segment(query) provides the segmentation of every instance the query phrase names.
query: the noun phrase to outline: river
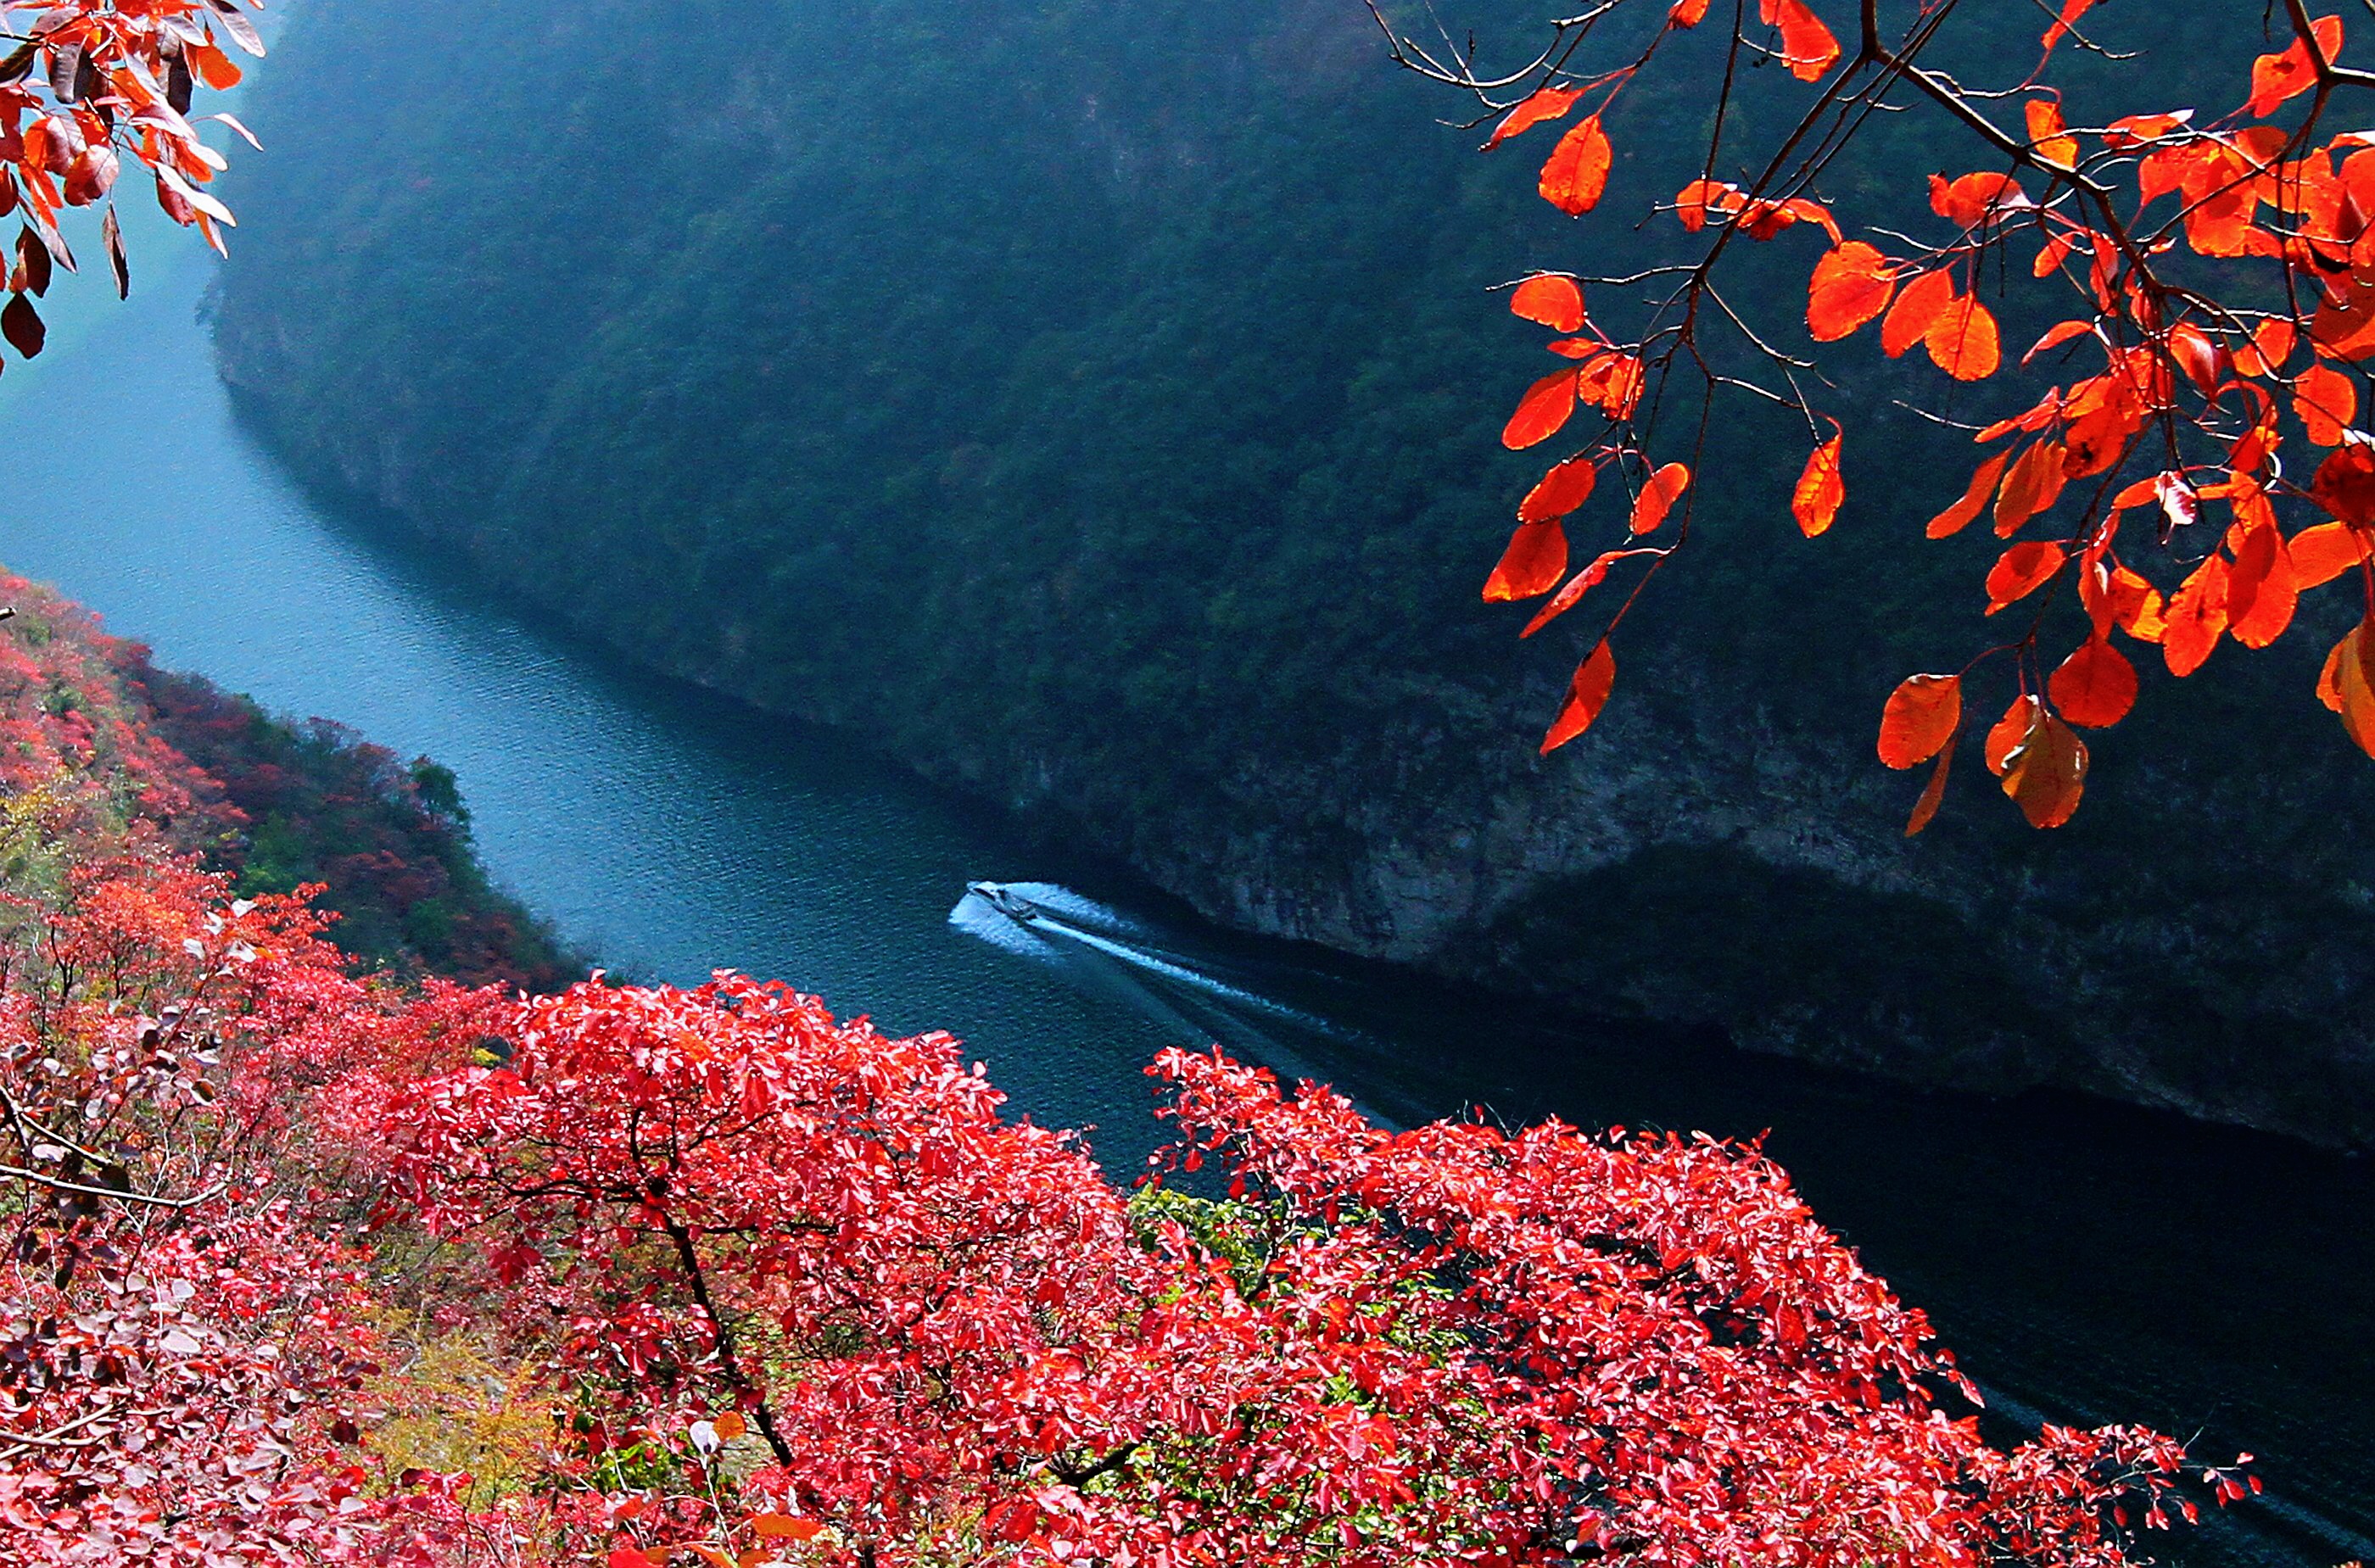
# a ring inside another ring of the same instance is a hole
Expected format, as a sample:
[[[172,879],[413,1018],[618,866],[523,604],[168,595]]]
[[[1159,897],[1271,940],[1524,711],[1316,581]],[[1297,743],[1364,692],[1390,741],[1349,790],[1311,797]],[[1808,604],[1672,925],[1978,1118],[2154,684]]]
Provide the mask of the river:
[[[457,771],[494,877],[602,961],[633,975],[690,982],[720,966],[786,978],[892,1031],[951,1030],[1033,1117],[1090,1129],[1099,1155],[1126,1177],[1159,1138],[1141,1067],[1162,1043],[1219,1037],[1288,1071],[1324,1075],[1384,1116],[1408,1120],[1482,1105],[1499,1114],[1768,1137],[1819,1212],[1933,1320],[2012,1420],[2140,1420],[2202,1441],[2204,1453],[2257,1452],[2270,1497],[2171,1547],[2188,1562],[2326,1563],[2375,1551],[2375,1178],[2367,1162],[2105,1104],[2045,1095],[2000,1103],[1895,1089],[1731,1052],[1720,1043],[1551,1016],[1508,1001],[1210,929],[1122,871],[1045,843],[868,753],[861,737],[814,731],[632,669],[485,593],[464,571],[308,499],[242,430],[213,372],[197,310],[210,270],[183,240],[142,234],[135,300],[118,307],[91,278],[65,280],[44,359],[6,367],[0,409],[36,460],[0,525],[0,558],[101,612],[110,628],[280,712],[337,719],[406,755],[429,752]],[[963,890],[981,878],[1024,882],[1051,918],[1024,926]]]

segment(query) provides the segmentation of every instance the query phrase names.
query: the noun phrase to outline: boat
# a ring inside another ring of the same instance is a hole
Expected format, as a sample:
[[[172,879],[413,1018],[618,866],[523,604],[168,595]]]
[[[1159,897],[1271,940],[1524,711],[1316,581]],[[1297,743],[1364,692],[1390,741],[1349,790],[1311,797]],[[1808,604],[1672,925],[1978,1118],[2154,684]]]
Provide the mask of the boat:
[[[967,883],[967,892],[981,899],[994,909],[1020,924],[1031,925],[1042,918],[1042,912],[1036,905],[1006,885],[985,880]]]

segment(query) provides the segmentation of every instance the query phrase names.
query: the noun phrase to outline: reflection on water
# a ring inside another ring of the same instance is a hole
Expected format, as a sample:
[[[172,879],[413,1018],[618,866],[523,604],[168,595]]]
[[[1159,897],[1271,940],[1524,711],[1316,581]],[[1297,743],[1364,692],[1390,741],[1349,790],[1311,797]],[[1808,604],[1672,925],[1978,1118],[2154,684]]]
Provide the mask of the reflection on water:
[[[1127,1177],[1158,1138],[1143,1066],[1164,1045],[1219,1041],[1282,1072],[1333,1080],[1380,1119],[1404,1124],[1473,1108],[1514,1121],[1543,1116],[1768,1138],[1820,1213],[1932,1316],[2006,1409],[2060,1419],[2134,1419],[2263,1456],[2273,1498],[2186,1549],[2201,1562],[2321,1563],[2375,1553],[2374,1182],[2362,1163],[2146,1114],[2054,1098],[1995,1104],[1876,1086],[1648,1030],[1591,1024],[1391,971],[1214,931],[1128,877],[938,793],[851,743],[634,672],[522,616],[433,552],[391,547],[309,503],[236,427],[192,318],[206,272],[198,265],[143,280],[132,304],[76,324],[65,311],[50,355],[0,382],[0,415],[45,442],[37,487],[18,486],[0,524],[0,560],[60,585],[159,653],[284,711],[346,721],[403,753],[432,752],[459,772],[494,875],[609,963],[644,976],[697,981],[715,965],[786,977],[895,1032],[944,1028],[963,1037],[1023,1114],[1092,1130],[1100,1157]],[[1034,876],[1005,885],[1006,908],[973,882]]]

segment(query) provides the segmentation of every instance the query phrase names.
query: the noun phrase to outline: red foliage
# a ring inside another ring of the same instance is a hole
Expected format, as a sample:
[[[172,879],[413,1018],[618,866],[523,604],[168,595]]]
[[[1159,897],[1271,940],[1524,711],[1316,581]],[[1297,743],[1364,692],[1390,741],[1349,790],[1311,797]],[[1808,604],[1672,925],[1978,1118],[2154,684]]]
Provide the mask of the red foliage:
[[[1702,411],[1667,424],[1706,431],[1712,399],[1744,387],[1806,417],[1815,446],[1788,501],[1807,537],[1828,533],[1847,497],[1837,419],[1809,401],[1825,379],[1790,350],[1779,324],[1752,320],[1715,282],[1728,248],[1819,222],[1831,242],[1811,264],[1804,324],[1814,343],[1847,340],[1877,320],[1881,352],[1895,359],[1919,346],[1955,382],[1988,382],[2003,364],[1995,311],[1979,296],[2018,271],[2068,295],[2076,314],[2046,333],[2021,363],[2065,349],[2037,402],[1976,432],[1981,445],[2016,439],[1977,463],[1963,495],[1929,525],[1933,539],[1957,534],[1993,496],[2001,536],[2062,512],[2050,539],[2015,545],[1988,574],[1991,615],[2044,589],[2027,627],[1956,671],[2001,659],[2047,710],[2041,740],[2007,783],[2033,825],[2058,827],[2076,806],[2086,752],[2067,725],[2112,726],[2133,708],[2136,672],[2111,635],[2159,645],[2170,674],[2190,677],[2226,642],[2263,649],[2291,628],[2301,594],[2359,566],[2352,592],[2375,607],[2375,457],[2360,430],[2360,378],[2375,357],[2375,250],[2364,234],[2375,205],[2375,141],[2342,102],[2374,87],[2375,74],[2346,63],[2345,19],[2293,3],[2268,12],[2274,47],[2254,60],[2207,55],[2238,107],[2213,117],[2187,109],[2133,113],[2091,127],[2065,124],[2055,56],[2080,30],[2093,0],[2066,0],[2044,33],[2037,65],[1998,92],[1927,62],[1942,29],[1929,7],[1891,22],[1867,7],[1851,53],[1802,0],[1760,0],[1755,23],[1736,22],[1721,72],[1682,83],[1710,112],[1704,168],[1762,170],[1749,185],[1699,177],[1665,202],[1692,250],[1622,277],[1557,277],[1558,316],[1518,311],[1566,335],[1549,348],[1588,365],[1536,382],[1504,434],[1513,449],[1550,441],[1584,402],[1606,415],[1551,474],[1651,469],[1655,412],[1696,400]],[[1549,118],[1579,117],[1542,169],[1540,195],[1572,217],[1601,205],[1614,157],[1607,120],[1708,14],[1696,1],[1621,0],[1552,24],[1552,41],[1514,77],[1479,77],[1467,52],[1401,33],[1373,6],[1400,63],[1475,96],[1489,115],[1514,104],[1493,143]],[[1814,195],[1826,169],[1879,110],[1930,109],[1969,141],[1980,168],[1930,178],[1926,197],[1875,213],[1870,239],[1846,239],[1833,207]],[[2358,698],[2369,682],[2332,663],[2318,690],[2357,744],[2375,754],[2375,715]],[[1762,57],[1807,85],[1803,102],[1778,116],[1750,106],[1736,66]],[[1495,575],[1488,598],[1570,597],[1549,563]],[[1636,331],[1583,309],[1583,284],[1614,287],[1644,307]],[[1583,633],[1596,672],[1637,590]],[[2065,591],[2095,622],[2073,651],[2051,608]],[[2275,502],[2311,506],[2335,521],[2285,532]],[[1577,546],[1587,489],[1557,513]],[[1944,765],[1914,814],[1916,832],[1935,812]],[[1623,391],[1612,397],[1590,372],[1623,365]],[[1692,534],[1688,507],[1652,575]],[[1554,733],[1581,733],[1573,694]],[[2284,460],[2288,440],[2326,454]],[[1520,516],[1542,522],[1538,485]]]
[[[948,1036],[892,1040],[782,987],[724,975],[701,989],[581,987],[538,999],[356,978],[300,898],[240,901],[126,801],[186,805],[203,780],[118,723],[89,633],[1,639],[0,729],[32,772],[0,819],[18,873],[0,894],[0,1529],[14,1564],[708,1564],[877,1568],[946,1563],[1197,1565],[1624,1562],[1895,1568],[2005,1562],[2110,1568],[2126,1561],[2121,1505],[2156,1523],[2181,1498],[2179,1446],[2145,1432],[2049,1432],[2003,1453],[1952,1401],[1967,1385],[1927,1328],[1825,1230],[1758,1151],[1705,1140],[1446,1124],[1388,1135],[1324,1089],[1296,1094],[1216,1055],[1165,1055],[1179,1149],[1135,1197],[1109,1183],[1074,1137],[1019,1122]],[[548,1396],[555,1421],[515,1447],[505,1484],[389,1459],[403,1422],[453,1418],[434,1388],[380,1363],[421,1344],[410,1323],[470,1333]],[[2024,810],[2066,810],[2068,726],[2025,699],[1989,746]],[[1903,701],[1899,759],[1950,755],[1959,702],[1933,682]],[[1613,679],[1604,644],[1579,675],[1566,724],[1589,724]],[[2375,711],[2355,648],[2332,675],[2336,702]],[[1201,1198],[1170,1182],[1217,1162],[1230,1196]],[[31,699],[71,674],[90,680],[73,707]],[[2196,1469],[2225,1498],[2243,1482]]]
[[[230,209],[205,189],[227,164],[189,119],[197,85],[226,90],[242,78],[225,46],[260,56],[265,49],[239,0],[57,0],[41,10],[19,45],[0,61],[0,217],[17,213],[22,220],[0,332],[28,360],[41,352],[46,332],[31,300],[46,293],[55,266],[76,271],[77,263],[58,224],[65,208],[108,203],[100,236],[120,294],[129,291],[129,268],[111,194],[127,159],[150,173],[159,206],[178,224],[197,227],[217,251],[224,247],[219,227],[235,226]],[[228,114],[207,115],[246,138],[248,132]]]

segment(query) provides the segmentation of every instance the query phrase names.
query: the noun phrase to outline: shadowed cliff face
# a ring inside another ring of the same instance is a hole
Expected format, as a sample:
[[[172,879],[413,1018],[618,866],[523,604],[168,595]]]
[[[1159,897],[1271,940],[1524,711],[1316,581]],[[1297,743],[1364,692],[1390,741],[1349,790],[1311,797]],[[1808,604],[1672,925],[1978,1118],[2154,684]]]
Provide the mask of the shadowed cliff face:
[[[1484,158],[1435,119],[1452,106],[1388,69],[1355,3],[688,5],[659,25],[636,6],[312,3],[255,107],[271,154],[241,168],[242,240],[218,316],[222,365],[258,426],[308,479],[468,551],[506,584],[645,660],[774,708],[846,725],[943,782],[1076,825],[1222,921],[1554,995],[1584,1009],[1723,1025],[1749,1044],[1967,1088],[2057,1082],[2336,1141],[2375,1136],[2375,863],[2359,826],[2372,777],[2309,693],[2334,607],[2275,651],[2223,653],[2188,683],[2148,672],[2139,718],[2097,740],[2086,809],[2058,834],[2029,834],[1968,757],[1938,827],[1908,844],[1899,830],[1920,784],[1871,760],[1880,700],[1910,669],[1955,667],[1991,640],[1974,588],[1994,540],[1920,541],[1971,459],[1892,401],[1938,394],[1924,371],[1851,344],[1848,513],[1819,544],[1798,540],[1784,509],[1804,438],[1743,411],[1722,419],[1702,464],[1701,556],[1665,577],[1619,642],[1619,694],[1599,731],[1548,760],[1533,751],[1587,630],[1515,640],[1523,614],[1475,601],[1516,499],[1542,466],[1495,440],[1534,341],[1484,289],[1535,265],[1600,267],[1647,245],[1618,220],[1577,230],[1531,200],[1531,148]],[[1619,117],[1613,211],[1663,195],[1699,107],[1677,87]],[[1969,166],[1949,134],[1907,126],[1829,193],[1849,209],[1899,200],[1879,172]],[[1794,317],[1815,236],[1752,257],[1746,289]],[[1539,19],[1511,0],[1476,8],[1485,29]]]

